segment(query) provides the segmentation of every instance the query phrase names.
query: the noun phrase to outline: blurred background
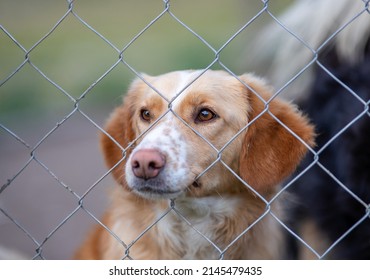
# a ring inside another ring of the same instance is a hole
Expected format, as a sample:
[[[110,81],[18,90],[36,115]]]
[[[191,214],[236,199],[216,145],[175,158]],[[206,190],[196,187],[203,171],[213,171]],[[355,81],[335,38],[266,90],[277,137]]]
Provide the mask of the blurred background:
[[[35,0],[0,0],[0,221],[0,258],[26,258],[69,259],[89,228],[96,222],[93,217],[99,218],[108,202],[107,194],[114,185],[112,178],[108,175],[99,149],[98,126],[102,127],[111,110],[118,105],[129,84],[135,77],[133,70],[154,75],[176,70],[206,68],[215,60],[215,53],[207,44],[217,51],[247,23],[263,9],[263,2],[259,0],[198,1],[194,0],[170,0],[170,14],[166,13],[153,22],[165,10],[165,3],[161,0],[117,0],[101,1],[95,0],[57,1]],[[247,46],[262,27],[267,25],[273,20],[266,13],[262,14],[225,46],[219,54],[221,62],[236,74],[253,71],[262,76],[269,65],[255,65],[246,63]],[[269,11],[278,16],[291,1],[270,1]],[[83,205],[92,215],[78,209],[79,198],[87,193]],[[152,22],[154,23],[135,40],[131,41]],[[190,31],[188,27],[200,36],[202,41]],[[179,23],[172,15],[184,23],[188,28]],[[216,69],[222,67],[217,63],[211,68]],[[119,62],[122,49],[122,56],[125,63]]]

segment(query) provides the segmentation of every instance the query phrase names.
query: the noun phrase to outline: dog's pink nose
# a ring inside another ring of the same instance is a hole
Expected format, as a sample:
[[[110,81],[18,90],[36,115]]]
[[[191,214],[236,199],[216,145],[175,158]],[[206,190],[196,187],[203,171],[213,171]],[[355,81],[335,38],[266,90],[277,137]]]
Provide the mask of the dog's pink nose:
[[[131,165],[133,172],[136,177],[141,178],[147,180],[156,177],[161,171],[165,164],[165,156],[157,150],[153,149],[142,149],[133,154],[131,161]]]

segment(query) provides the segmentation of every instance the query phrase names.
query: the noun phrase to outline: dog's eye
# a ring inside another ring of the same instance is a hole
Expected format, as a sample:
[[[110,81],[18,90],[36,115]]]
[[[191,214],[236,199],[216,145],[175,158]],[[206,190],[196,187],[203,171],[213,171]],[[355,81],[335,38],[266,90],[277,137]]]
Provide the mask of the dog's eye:
[[[206,122],[211,120],[217,117],[217,115],[209,109],[204,108],[200,110],[197,116],[195,121],[198,122]]]
[[[151,120],[151,116],[150,111],[146,109],[142,109],[140,113],[141,118],[145,121],[149,121]]]

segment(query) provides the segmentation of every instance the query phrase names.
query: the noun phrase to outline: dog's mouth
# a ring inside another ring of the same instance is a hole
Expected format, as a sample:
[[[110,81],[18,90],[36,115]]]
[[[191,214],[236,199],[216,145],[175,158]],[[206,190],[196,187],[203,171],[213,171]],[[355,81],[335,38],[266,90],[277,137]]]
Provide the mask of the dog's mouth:
[[[186,191],[186,189],[192,188],[199,189],[201,186],[200,182],[196,180],[189,187],[185,189],[175,189],[167,187],[160,187],[157,185],[153,186],[147,185],[139,186],[141,187],[132,188],[133,191],[142,196],[147,198],[156,199],[172,199],[178,197],[178,196]]]
[[[135,189],[139,192],[146,193],[150,193],[160,195],[167,195],[176,194],[182,192],[181,190],[168,190],[160,189],[146,186],[138,189]]]
[[[132,189],[136,192],[136,193],[144,197],[152,199],[172,199],[177,197],[184,191],[180,189],[172,190],[174,189],[165,188],[161,188],[149,186],[143,186],[141,187]]]

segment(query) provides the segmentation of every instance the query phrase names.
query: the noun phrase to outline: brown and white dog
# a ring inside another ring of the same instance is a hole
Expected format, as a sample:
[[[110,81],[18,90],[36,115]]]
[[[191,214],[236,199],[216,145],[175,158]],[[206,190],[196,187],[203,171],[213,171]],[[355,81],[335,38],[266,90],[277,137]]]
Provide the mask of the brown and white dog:
[[[106,161],[120,187],[116,189],[110,206],[102,220],[103,224],[112,231],[114,236],[102,226],[98,226],[75,255],[80,259],[119,259],[123,258],[144,259],[269,259],[281,258],[283,250],[282,228],[273,216],[283,217],[281,198],[268,203],[278,190],[278,185],[293,172],[309,147],[314,144],[314,129],[307,119],[291,104],[271,97],[271,90],[264,81],[250,74],[246,74],[237,78],[225,72],[209,70],[205,72],[199,70],[174,72],[155,77],[145,76],[134,81],[121,106],[114,111],[106,126],[106,134],[102,134],[102,146]]]

